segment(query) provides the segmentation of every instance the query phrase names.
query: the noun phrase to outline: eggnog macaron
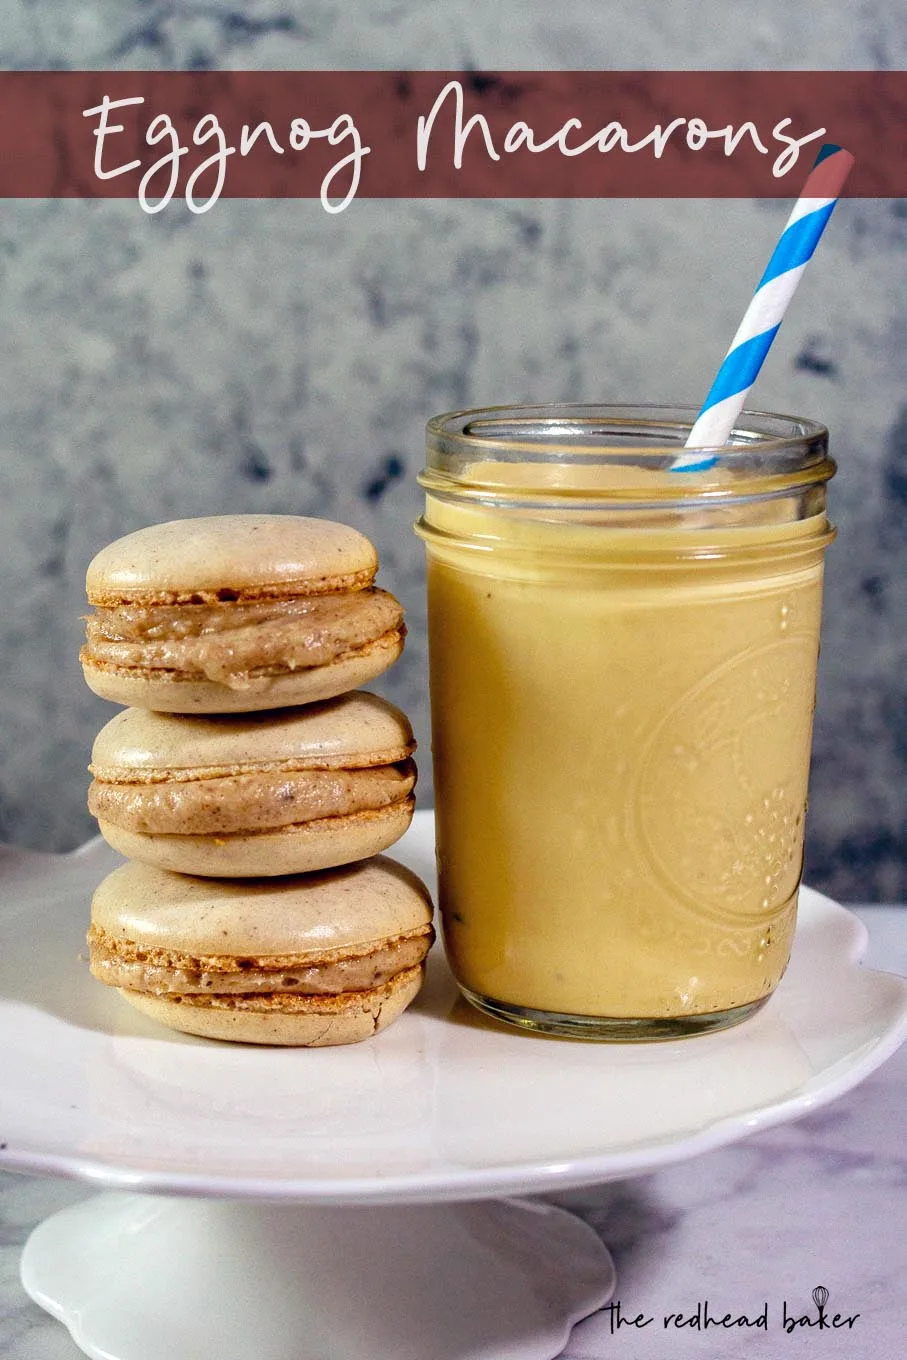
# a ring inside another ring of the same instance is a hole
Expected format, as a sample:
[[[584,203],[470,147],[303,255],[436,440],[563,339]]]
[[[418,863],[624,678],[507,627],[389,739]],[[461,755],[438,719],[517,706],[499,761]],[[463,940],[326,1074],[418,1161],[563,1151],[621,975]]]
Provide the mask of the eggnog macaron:
[[[222,877],[297,874],[363,859],[391,846],[407,829],[413,815],[416,772],[411,756],[416,744],[407,717],[385,700],[363,691],[300,708],[239,715],[196,717],[158,713],[132,708],[120,712],[100,731],[93,746],[88,804],[109,844],[125,856],[184,873]]]
[[[88,567],[85,589],[95,611],[87,620],[86,641],[80,656],[87,684],[98,695],[122,704],[177,713],[245,712],[312,702],[354,689],[384,671],[400,656],[405,632],[402,607],[392,595],[373,586],[379,560],[370,541],[353,528],[325,520],[279,515],[237,515],[175,521],[144,528],[112,543],[97,554]]]
[[[421,880],[395,861],[379,856],[361,863],[320,873],[281,879],[236,881],[189,877],[132,861],[111,873],[95,891],[88,940],[91,973],[103,983],[118,988],[130,1004],[168,1027],[204,1037],[262,1044],[320,1046],[357,1042],[390,1025],[416,996],[423,979],[424,959],[433,940],[431,900]]]

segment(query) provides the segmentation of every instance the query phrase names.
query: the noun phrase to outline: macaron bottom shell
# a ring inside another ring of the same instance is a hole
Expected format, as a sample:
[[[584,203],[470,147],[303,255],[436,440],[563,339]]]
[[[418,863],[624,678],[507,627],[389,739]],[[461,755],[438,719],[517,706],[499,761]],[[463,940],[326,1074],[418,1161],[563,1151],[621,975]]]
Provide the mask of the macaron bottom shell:
[[[216,878],[272,877],[312,872],[367,859],[394,844],[408,830],[416,803],[412,796],[387,807],[298,823],[271,830],[219,835],[186,835],[137,832],[99,819],[100,832],[112,848],[129,859],[180,873]]]
[[[424,963],[398,973],[382,985],[364,991],[323,996],[305,996],[274,993],[256,996],[185,996],[180,999],[119,988],[120,995],[136,1009],[166,1027],[189,1035],[232,1042],[272,1046],[321,1047],[351,1044],[372,1037],[395,1021],[417,996],[424,979]]]
[[[114,703],[166,713],[198,714],[243,713],[308,704],[337,696],[356,689],[380,675],[398,659],[403,649],[406,628],[401,626],[364,645],[323,664],[252,677],[248,686],[234,687],[193,674],[138,667],[127,668],[97,663],[91,659],[83,647],[80,659],[86,684],[95,694]]]

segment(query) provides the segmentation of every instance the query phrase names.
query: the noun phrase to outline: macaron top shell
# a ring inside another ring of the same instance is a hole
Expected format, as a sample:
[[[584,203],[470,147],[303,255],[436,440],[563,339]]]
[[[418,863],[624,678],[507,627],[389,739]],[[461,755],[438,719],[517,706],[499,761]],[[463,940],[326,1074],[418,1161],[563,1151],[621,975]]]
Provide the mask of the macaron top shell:
[[[406,715],[387,701],[366,692],[357,691],[339,698],[298,708],[211,717],[179,716],[132,708],[121,711],[99,732],[92,749],[91,772],[101,779],[141,781],[190,770],[197,775],[277,767],[291,769],[328,769],[363,768],[392,763],[408,758],[416,746]]]
[[[153,525],[120,538],[102,549],[89,564],[85,581],[89,602],[101,607],[129,603],[210,603],[219,600],[269,598],[363,588],[372,582],[378,567],[377,552],[366,537],[351,527],[326,520],[284,515],[231,515],[180,520]]]
[[[192,877],[132,861],[107,876],[96,890],[92,903],[92,923],[113,941],[122,940],[151,949],[170,950],[201,957],[234,955],[255,958],[277,955],[322,957],[424,929],[432,920],[432,904],[426,888],[414,874],[398,863],[381,855],[340,869],[278,879],[229,880]]]

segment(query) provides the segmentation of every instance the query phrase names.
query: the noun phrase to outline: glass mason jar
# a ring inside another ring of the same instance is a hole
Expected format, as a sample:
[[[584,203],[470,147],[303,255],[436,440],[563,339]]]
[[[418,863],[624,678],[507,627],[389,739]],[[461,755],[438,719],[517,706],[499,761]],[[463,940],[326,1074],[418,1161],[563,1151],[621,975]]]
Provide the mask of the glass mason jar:
[[[824,426],[797,418],[745,412],[711,467],[691,472],[673,466],[697,412],[675,408],[558,405],[465,411],[435,417],[428,424],[425,511],[416,528],[427,548],[429,644],[440,910],[448,958],[463,994],[484,1012],[532,1031],[602,1039],[663,1039],[719,1029],[745,1019],[769,998],[789,961],[801,872],[825,548],[834,535],[826,515],[826,483],[833,473]]]

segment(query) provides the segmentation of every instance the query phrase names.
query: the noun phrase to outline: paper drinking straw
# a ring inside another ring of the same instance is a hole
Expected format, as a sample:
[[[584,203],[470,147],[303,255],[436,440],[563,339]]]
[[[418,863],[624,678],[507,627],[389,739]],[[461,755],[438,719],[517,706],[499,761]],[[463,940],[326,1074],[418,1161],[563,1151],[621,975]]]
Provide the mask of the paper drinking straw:
[[[825,144],[820,151],[731,344],[686,441],[689,452],[679,455],[672,465],[672,471],[693,471],[708,468],[717,461],[715,454],[697,451],[725,444],[747,396],[759,372],[797,286],[830,217],[844,183],[854,163],[854,156],[837,145]]]

